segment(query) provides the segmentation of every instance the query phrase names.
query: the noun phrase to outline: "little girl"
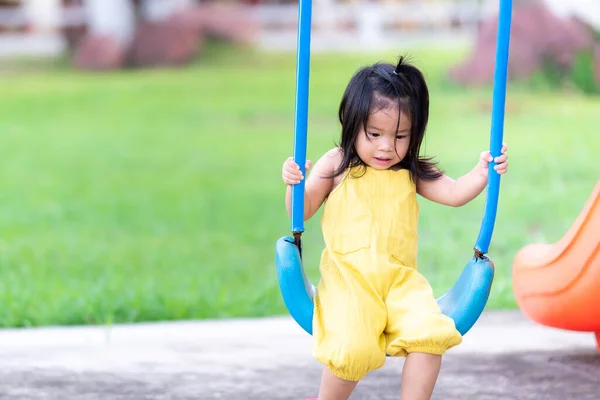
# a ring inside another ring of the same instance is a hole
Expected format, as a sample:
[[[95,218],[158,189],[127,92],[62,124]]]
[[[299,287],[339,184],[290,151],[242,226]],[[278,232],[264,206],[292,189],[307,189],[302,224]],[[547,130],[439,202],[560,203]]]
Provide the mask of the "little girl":
[[[461,343],[462,339],[452,319],[442,314],[428,282],[417,270],[417,224],[419,208],[416,194],[440,204],[459,207],[476,198],[487,186],[488,166],[493,159],[489,152],[482,152],[476,167],[455,181],[439,171],[432,159],[419,156],[429,116],[429,93],[423,74],[401,57],[397,65],[378,63],[358,71],[349,82],[340,105],[339,114],[342,130],[340,145],[326,153],[314,166],[305,186],[305,220],[310,219],[324,202],[322,229],[326,246],[321,256],[320,271],[321,278],[314,301],[313,335],[314,339],[314,357],[325,365],[318,400],[347,400],[362,377],[385,364],[386,355],[406,357],[402,375],[402,400],[430,399],[445,351]],[[298,165],[290,158],[283,164],[282,179],[287,186],[286,203],[289,214],[291,205],[291,186],[304,179]],[[504,175],[508,166],[505,145],[494,169]],[[306,170],[312,166],[308,160]]]

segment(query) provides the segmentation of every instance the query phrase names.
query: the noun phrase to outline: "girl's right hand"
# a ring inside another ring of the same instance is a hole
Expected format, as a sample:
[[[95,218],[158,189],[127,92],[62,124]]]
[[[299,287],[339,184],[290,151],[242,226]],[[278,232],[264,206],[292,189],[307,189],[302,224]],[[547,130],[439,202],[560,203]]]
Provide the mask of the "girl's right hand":
[[[293,157],[290,157],[284,162],[282,172],[282,176],[283,182],[287,185],[292,185],[300,183],[304,178],[301,171],[299,166],[293,159]],[[313,163],[307,159],[305,168],[307,173],[308,172]]]

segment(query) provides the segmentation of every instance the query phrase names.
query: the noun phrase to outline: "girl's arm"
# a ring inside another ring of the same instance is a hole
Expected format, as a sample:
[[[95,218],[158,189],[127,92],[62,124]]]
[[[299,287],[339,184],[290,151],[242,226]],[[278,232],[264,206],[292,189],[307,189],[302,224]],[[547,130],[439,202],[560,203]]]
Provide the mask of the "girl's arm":
[[[315,164],[305,183],[305,194],[304,198],[305,204],[304,221],[309,220],[319,209],[333,188],[334,178],[329,178],[340,164],[342,159],[340,149],[334,148],[321,157]],[[292,185],[288,183],[286,194],[286,208],[289,216],[291,216]],[[297,165],[291,160],[292,165],[299,171]],[[310,163],[308,163],[307,173],[310,168]],[[289,159],[286,163],[290,163]],[[284,166],[284,174],[286,173]],[[284,176],[284,182],[286,181]]]
[[[463,206],[477,197],[486,188],[488,177],[488,167],[493,158],[489,152],[483,152],[477,165],[468,173],[456,180],[445,175],[434,181],[429,181],[419,180],[417,183],[417,192],[425,198],[440,204],[456,207]],[[507,147],[503,146],[502,151],[502,155],[496,158],[495,162],[497,163],[494,168],[499,174],[503,174],[507,172],[508,164],[506,151]]]

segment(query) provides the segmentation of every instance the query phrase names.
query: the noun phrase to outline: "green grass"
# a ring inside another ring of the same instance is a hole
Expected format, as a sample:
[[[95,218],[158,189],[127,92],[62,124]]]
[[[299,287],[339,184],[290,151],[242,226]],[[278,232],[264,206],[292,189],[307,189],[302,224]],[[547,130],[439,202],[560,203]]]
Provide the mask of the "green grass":
[[[295,76],[295,54],[274,55],[212,47],[195,65],[179,70],[130,71],[100,74],[76,72],[63,68],[4,74],[0,95],[0,148],[2,160],[0,175],[0,326],[19,326],[254,316],[286,313],[278,288],[274,263],[275,239],[288,234],[289,224],[283,201],[284,187],[280,180],[281,163],[292,153]],[[597,158],[599,148],[600,99],[560,93],[531,93],[523,85],[509,88],[505,139],[510,147],[510,171],[503,180],[498,218],[490,253],[498,271],[488,307],[515,307],[511,286],[511,262],[519,247],[537,240],[554,241],[560,238],[576,217],[598,178]],[[462,58],[460,53],[417,51],[412,58],[424,68],[431,84],[432,112],[425,150],[437,156],[448,174],[456,177],[470,169],[488,146],[491,88],[461,89],[444,82],[445,69]],[[453,209],[421,201],[419,265],[438,295],[448,290],[471,255],[483,213],[484,195],[465,207]],[[335,114],[345,84],[358,66],[380,59],[393,60],[396,54],[354,55],[313,55],[311,79],[309,158],[314,160],[331,147],[339,132]],[[309,275],[316,283],[322,242],[318,216],[306,223],[305,264]]]

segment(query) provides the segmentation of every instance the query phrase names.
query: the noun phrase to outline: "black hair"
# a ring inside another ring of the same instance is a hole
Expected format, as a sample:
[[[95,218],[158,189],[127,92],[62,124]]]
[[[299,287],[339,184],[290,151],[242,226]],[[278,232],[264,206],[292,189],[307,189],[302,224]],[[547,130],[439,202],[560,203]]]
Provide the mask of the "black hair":
[[[358,155],[355,146],[356,139],[362,127],[367,132],[367,123],[369,116],[372,112],[397,105],[400,112],[411,118],[411,132],[409,146],[406,156],[394,167],[409,170],[413,181],[419,179],[434,180],[442,176],[442,172],[437,167],[437,163],[431,158],[421,157],[419,153],[425,133],[429,115],[429,92],[424,76],[419,69],[407,62],[406,57],[400,57],[397,66],[387,63],[377,63],[359,70],[351,79],[345,90],[339,109],[339,120],[342,126],[341,141],[337,146],[341,149],[343,158],[340,166],[334,173],[334,177],[343,173],[347,168],[365,165]]]

